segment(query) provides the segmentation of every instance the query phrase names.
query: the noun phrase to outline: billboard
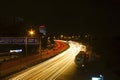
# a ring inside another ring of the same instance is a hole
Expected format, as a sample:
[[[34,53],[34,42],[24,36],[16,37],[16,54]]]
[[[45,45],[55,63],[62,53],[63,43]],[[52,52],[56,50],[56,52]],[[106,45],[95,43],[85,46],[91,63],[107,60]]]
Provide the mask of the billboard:
[[[44,35],[46,35],[46,28],[43,24],[42,26],[39,26],[39,32],[43,34]]]

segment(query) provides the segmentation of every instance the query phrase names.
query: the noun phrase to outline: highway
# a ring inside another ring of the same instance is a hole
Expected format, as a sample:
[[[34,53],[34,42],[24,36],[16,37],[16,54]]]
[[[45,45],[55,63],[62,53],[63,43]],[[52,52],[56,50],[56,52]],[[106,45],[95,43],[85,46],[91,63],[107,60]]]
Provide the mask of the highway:
[[[15,75],[9,78],[9,80],[57,80],[57,78],[59,78],[66,70],[71,69],[69,68],[73,65],[75,65],[74,60],[75,57],[79,52],[80,51],[82,50],[82,45],[76,42],[70,41],[69,40],[69,44],[70,46],[68,50],[67,48],[67,50],[52,58],[48,60],[34,66],[22,71]]]

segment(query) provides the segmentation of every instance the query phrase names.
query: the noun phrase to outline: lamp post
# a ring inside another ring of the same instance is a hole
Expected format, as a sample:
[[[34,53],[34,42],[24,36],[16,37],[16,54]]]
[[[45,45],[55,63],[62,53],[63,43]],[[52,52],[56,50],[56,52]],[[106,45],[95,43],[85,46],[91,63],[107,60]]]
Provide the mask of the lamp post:
[[[35,33],[35,31],[31,29],[32,30],[28,31],[30,36],[32,37]]]
[[[31,29],[32,30],[28,31],[28,36],[29,34],[32,38],[34,34],[35,36],[35,31]],[[26,35],[25,42],[26,55],[27,57],[27,51],[28,39]]]

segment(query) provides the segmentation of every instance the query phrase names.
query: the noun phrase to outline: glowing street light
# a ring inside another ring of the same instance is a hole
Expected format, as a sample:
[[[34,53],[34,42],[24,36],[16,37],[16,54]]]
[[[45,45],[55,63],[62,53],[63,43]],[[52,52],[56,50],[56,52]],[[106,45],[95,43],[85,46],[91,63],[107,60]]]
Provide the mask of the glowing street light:
[[[35,31],[31,29],[29,32],[28,30],[29,34],[29,35],[33,36],[35,33]]]
[[[28,39],[27,34],[25,40],[26,43],[25,43],[26,55],[27,57],[27,51]],[[35,35],[35,31],[31,29],[32,30],[28,31],[28,36],[29,34],[32,38],[33,35]]]

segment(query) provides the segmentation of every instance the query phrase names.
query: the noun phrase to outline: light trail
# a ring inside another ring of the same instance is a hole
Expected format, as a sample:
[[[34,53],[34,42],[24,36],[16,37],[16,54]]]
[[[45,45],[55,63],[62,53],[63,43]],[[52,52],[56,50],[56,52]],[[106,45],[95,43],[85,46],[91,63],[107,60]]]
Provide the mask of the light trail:
[[[70,48],[56,56],[48,60],[37,65],[32,67],[27,70],[22,71],[21,74],[20,74],[9,79],[10,80],[54,80],[58,78],[56,77],[59,77],[65,70],[69,68],[69,66],[70,66],[74,63],[74,59],[77,54],[78,54],[82,47],[83,46],[79,44],[79,43],[71,41],[69,41]]]

